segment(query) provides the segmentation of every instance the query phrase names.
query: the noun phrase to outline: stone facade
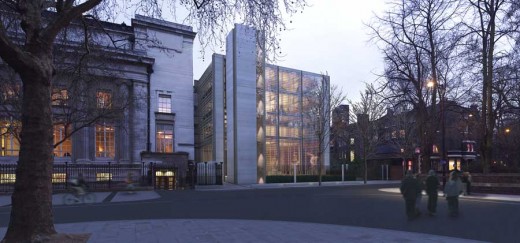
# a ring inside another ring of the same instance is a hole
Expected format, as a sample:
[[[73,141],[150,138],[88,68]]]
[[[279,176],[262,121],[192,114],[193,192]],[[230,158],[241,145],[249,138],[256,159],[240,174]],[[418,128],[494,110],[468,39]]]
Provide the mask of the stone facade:
[[[83,85],[88,91],[82,101],[68,110],[82,106],[88,107],[91,99],[99,105],[101,101],[111,105],[119,99],[126,103],[119,113],[107,116],[90,123],[73,122],[70,124],[74,131],[70,139],[55,148],[55,163],[68,162],[86,163],[107,162],[129,163],[142,162],[141,152],[170,154],[177,153],[186,153],[189,160],[194,160],[193,63],[193,42],[195,35],[191,27],[137,15],[131,22],[131,26],[102,22],[105,31],[114,39],[120,40],[117,48],[113,48],[111,41],[104,33],[97,33],[93,47],[101,51],[103,60],[102,64],[92,64],[88,73],[97,79],[97,83],[77,83],[77,87]],[[3,146],[0,162],[16,162],[19,146],[5,133],[1,138]],[[63,85],[63,92],[72,95],[68,88],[72,83],[66,73],[53,82],[53,86]],[[80,49],[76,50],[71,41],[58,40],[61,50],[69,51],[71,55],[77,56],[81,53]],[[2,130],[6,132],[13,123],[8,115],[3,114]],[[153,156],[146,159],[151,163],[150,158],[158,158],[152,162],[166,162],[160,158],[171,158],[167,156]],[[53,107],[58,118],[61,106]],[[61,131],[57,132],[55,127],[55,136],[67,136]],[[7,70],[4,64],[0,61],[0,69]],[[60,68],[68,63],[55,63]]]

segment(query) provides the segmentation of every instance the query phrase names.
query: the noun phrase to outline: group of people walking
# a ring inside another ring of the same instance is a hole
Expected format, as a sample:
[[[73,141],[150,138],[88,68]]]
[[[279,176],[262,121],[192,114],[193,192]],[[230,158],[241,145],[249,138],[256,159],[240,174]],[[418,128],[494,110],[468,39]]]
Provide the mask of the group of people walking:
[[[400,187],[400,191],[405,201],[406,213],[409,220],[415,219],[421,215],[420,206],[422,195],[422,191],[425,190],[428,197],[427,209],[430,216],[435,216],[437,208],[438,191],[440,184],[439,180],[434,170],[430,170],[426,179],[424,182],[410,171],[407,171]],[[454,171],[450,173],[449,179],[444,188],[444,194],[447,200],[448,206],[448,212],[450,216],[457,217],[459,213],[458,196],[464,192],[469,194],[469,190],[464,190],[462,182],[458,171]],[[469,179],[464,182],[469,184]]]

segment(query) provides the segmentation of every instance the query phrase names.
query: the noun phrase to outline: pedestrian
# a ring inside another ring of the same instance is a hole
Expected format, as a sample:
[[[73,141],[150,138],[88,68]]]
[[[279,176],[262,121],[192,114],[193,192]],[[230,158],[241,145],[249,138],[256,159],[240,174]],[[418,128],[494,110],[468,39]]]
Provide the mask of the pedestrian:
[[[462,189],[462,193],[463,195],[467,195],[467,187],[468,179],[467,174],[466,172],[462,172],[461,175]]]
[[[428,196],[428,212],[430,216],[434,216],[436,213],[438,194],[438,188],[440,184],[439,180],[434,170],[430,170],[428,174],[428,176],[426,180],[426,192]]]
[[[407,171],[405,175],[405,177],[402,181],[400,188],[400,191],[405,201],[406,214],[408,218],[408,220],[411,220],[417,217],[416,207],[417,193],[419,190],[418,183],[416,178],[414,178],[412,171]]]
[[[421,204],[422,196],[422,192],[424,188],[424,184],[420,177],[420,175],[418,172],[415,176],[415,177],[417,181],[417,188],[418,186],[416,201],[415,207],[416,213],[418,216],[421,215],[420,204]]]
[[[466,180],[466,194],[468,195],[472,194],[470,193],[471,189],[471,185],[472,181],[471,174],[469,172],[465,172],[466,176],[465,174]]]
[[[457,217],[459,213],[459,209],[458,202],[459,196],[462,192],[462,183],[458,172],[454,171],[450,173],[450,177],[448,182],[446,184],[444,189],[446,197],[448,204],[448,211],[450,216],[453,217]]]
[[[126,190],[127,190],[129,194],[133,194],[135,189],[135,188],[133,180],[133,174],[132,172],[128,172],[127,176],[125,180],[126,186]]]

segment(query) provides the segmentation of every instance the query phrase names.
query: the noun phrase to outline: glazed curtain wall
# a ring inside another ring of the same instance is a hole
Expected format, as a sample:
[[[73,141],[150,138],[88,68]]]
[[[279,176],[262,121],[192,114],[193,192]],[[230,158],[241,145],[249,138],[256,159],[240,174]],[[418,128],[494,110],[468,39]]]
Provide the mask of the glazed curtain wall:
[[[294,173],[294,164],[297,169],[297,174],[317,174],[317,140],[314,136],[314,130],[310,127],[305,125],[305,117],[302,111],[305,111],[304,102],[310,98],[305,96],[307,90],[315,87],[316,82],[320,83],[321,75],[314,75],[304,74],[300,71],[291,70],[275,66],[267,66],[265,78],[265,109],[266,155],[267,175],[288,175]]]

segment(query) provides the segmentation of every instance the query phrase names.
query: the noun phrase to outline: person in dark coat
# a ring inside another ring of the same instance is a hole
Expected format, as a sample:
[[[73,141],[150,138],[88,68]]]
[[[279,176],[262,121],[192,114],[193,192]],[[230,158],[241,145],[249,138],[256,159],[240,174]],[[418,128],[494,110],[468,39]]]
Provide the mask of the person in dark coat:
[[[450,173],[450,178],[445,187],[445,192],[446,198],[448,202],[448,207],[449,215],[453,217],[457,217],[459,213],[459,205],[458,200],[459,196],[462,192],[462,183],[459,176],[459,172],[454,171]]]
[[[400,191],[405,201],[406,213],[409,220],[416,218],[418,215],[416,209],[416,202],[418,191],[420,191],[419,184],[417,180],[413,175],[412,171],[407,171],[405,177],[402,181],[400,188]]]
[[[434,170],[430,170],[428,174],[428,176],[426,180],[426,192],[428,196],[428,211],[430,216],[434,216],[436,212],[438,195],[438,190],[439,184],[440,186],[439,180]]]
[[[420,205],[421,205],[422,196],[422,192],[424,188],[424,182],[421,180],[420,175],[419,173],[415,175],[415,177],[417,180],[418,191],[417,192],[416,204],[415,209],[416,207],[416,213],[417,215],[421,215]]]
[[[471,176],[469,172],[464,172],[463,171],[461,180],[463,185],[463,195],[470,195],[471,180]]]

